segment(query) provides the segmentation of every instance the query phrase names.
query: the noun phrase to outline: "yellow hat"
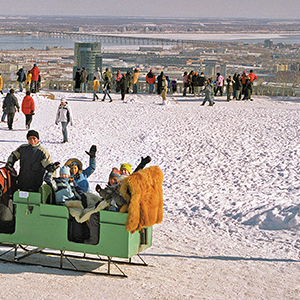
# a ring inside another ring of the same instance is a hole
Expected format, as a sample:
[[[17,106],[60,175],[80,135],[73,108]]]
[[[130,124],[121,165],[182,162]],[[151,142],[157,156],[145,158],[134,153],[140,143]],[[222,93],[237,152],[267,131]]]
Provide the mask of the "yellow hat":
[[[123,163],[120,167],[120,171],[122,171],[122,169],[126,169],[129,173],[130,175],[131,173],[131,165],[126,163]]]

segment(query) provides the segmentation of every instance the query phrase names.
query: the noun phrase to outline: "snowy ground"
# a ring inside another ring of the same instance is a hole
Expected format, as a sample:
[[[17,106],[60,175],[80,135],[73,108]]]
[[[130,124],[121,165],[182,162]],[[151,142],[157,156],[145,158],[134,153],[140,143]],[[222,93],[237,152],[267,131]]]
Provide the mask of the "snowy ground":
[[[300,98],[294,98],[254,96],[254,102],[234,101],[227,103],[224,97],[217,97],[215,107],[201,106],[201,99],[177,95],[170,97],[169,105],[161,105],[161,98],[156,95],[126,95],[126,100],[122,102],[119,95],[113,94],[114,103],[92,102],[92,95],[54,92],[56,100],[47,99],[40,94],[34,96],[36,107],[32,128],[39,131],[41,144],[49,151],[54,161],[65,162],[68,158],[77,157],[87,166],[88,157],[85,153],[93,143],[98,147],[96,172],[89,179],[93,191],[97,183],[105,185],[111,168],[128,161],[134,167],[138,164],[141,156],[151,155],[152,159],[151,165],[158,165],[164,173],[164,222],[154,226],[153,246],[141,254],[150,267],[122,266],[129,277],[124,279],[97,276],[39,267],[0,263],[0,299],[27,299],[223,299],[300,299],[300,265],[299,248],[300,206],[299,201],[300,155]],[[8,131],[5,123],[0,123],[0,160],[4,161],[15,148],[26,141],[25,117],[19,112],[13,131]],[[73,111],[74,125],[69,127],[69,144],[61,144],[62,136],[61,129],[53,123],[61,95],[65,96]],[[24,94],[17,94],[20,103]]]

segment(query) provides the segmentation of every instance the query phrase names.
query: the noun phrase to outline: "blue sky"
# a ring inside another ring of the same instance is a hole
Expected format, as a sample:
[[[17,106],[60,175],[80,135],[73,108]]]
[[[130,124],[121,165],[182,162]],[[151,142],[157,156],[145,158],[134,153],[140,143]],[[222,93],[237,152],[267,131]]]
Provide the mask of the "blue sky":
[[[1,8],[0,15],[56,15],[109,16],[132,16],[155,17],[196,17],[203,18],[207,17],[226,18],[254,18],[289,19],[300,19],[300,0],[258,0],[212,0],[208,1],[198,0],[121,0],[44,0],[11,0],[1,3]]]

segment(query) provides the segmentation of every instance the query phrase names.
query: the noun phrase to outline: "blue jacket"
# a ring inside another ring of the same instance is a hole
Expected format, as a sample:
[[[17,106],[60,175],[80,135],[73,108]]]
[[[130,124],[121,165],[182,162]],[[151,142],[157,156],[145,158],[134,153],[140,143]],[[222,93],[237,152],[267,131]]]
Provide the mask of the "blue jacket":
[[[69,178],[65,179],[58,177],[60,178],[55,178],[53,177],[53,173],[49,172],[47,172],[44,178],[45,182],[52,187],[55,193],[56,200],[56,204],[60,205],[64,205],[66,201],[71,200],[80,200],[82,201],[84,196],[82,192],[78,187],[76,183],[76,182],[69,181]]]
[[[96,159],[94,158],[90,158],[89,163],[89,167],[81,172],[77,172],[79,173],[74,176],[75,175],[70,175],[75,178],[74,179],[74,180],[83,192],[88,192],[89,190],[89,186],[88,177],[95,171],[96,167]]]

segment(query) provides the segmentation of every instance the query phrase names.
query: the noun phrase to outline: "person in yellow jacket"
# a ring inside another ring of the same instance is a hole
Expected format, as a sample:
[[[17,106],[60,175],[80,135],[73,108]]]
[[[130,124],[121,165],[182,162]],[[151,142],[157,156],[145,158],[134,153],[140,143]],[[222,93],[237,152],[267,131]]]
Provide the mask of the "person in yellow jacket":
[[[99,99],[96,93],[98,92],[98,87],[99,89],[100,84],[96,77],[94,75],[93,88],[93,100],[94,102],[97,98],[97,100]]]
[[[134,73],[131,75],[133,88],[133,93],[136,94],[137,94],[137,85],[139,76],[139,72],[137,68],[135,68]]]
[[[3,86],[3,80],[0,72],[0,93],[3,94],[3,90],[2,92]]]
[[[29,91],[30,93],[30,88],[32,75],[29,70],[27,74],[25,89],[26,87],[26,92]]]

